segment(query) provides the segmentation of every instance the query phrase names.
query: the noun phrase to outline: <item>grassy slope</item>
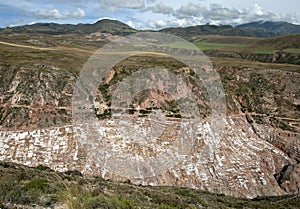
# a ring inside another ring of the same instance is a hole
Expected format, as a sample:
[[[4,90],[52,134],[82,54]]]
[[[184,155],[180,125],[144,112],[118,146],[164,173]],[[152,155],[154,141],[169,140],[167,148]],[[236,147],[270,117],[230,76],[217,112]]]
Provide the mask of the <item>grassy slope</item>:
[[[293,35],[266,39],[262,38],[242,37],[232,37],[228,36],[228,37],[213,35],[205,35],[203,36],[199,36],[194,38],[193,42],[199,49],[204,50],[218,50],[230,52],[242,52],[258,54],[275,54],[279,50],[289,53],[300,54],[300,35]],[[175,43],[166,45],[176,48],[185,48],[190,49],[191,47],[189,45],[181,43]]]
[[[237,53],[269,54],[275,54],[279,50],[289,53],[300,54],[300,35],[293,35],[266,39],[262,38],[244,37],[237,37],[212,35],[196,36],[192,41],[195,46],[202,50],[218,50],[226,52]],[[3,46],[2,42],[14,44],[24,45],[28,47],[34,47],[56,49],[61,51],[73,49],[78,49],[93,52],[105,44],[108,41],[91,41],[79,35],[74,34],[53,36],[43,35],[38,35],[30,36],[26,34],[2,35],[0,34],[1,48]],[[183,49],[191,49],[193,46],[183,43],[178,43],[178,42],[163,45]],[[36,46],[28,42],[29,39],[37,39],[47,46]]]
[[[197,47],[202,50],[220,49],[223,49],[237,47],[245,47],[248,45],[236,44],[220,43],[206,42],[200,41],[202,42],[198,41],[197,42],[193,42],[193,44]],[[193,46],[189,46],[191,45],[183,42],[175,42],[177,43],[166,44],[162,46],[167,46],[175,48],[186,49],[193,49]]]
[[[211,208],[215,209],[238,208],[266,208],[270,209],[291,208],[297,208],[300,203],[300,196],[271,197],[261,198],[252,200],[229,197],[222,195],[212,194],[192,189],[184,188],[164,187],[136,186],[129,183],[131,182],[117,182],[107,181],[100,178],[91,178],[87,179],[75,174],[77,172],[69,172],[68,174],[56,173],[45,167],[39,166],[36,168],[30,168],[10,163],[6,163],[0,162],[0,203],[1,208],[11,207],[15,204],[32,206],[33,205],[38,205],[46,207],[52,207],[56,204],[64,204],[74,209],[101,208]]]
[[[55,64],[56,67],[78,71],[80,70],[83,65],[93,53],[92,49],[83,50],[75,48],[62,46],[42,47],[37,46],[33,46],[21,40],[14,41],[14,42],[5,40],[0,42],[1,49],[0,52],[0,59],[1,65],[28,66],[38,64],[51,65]]]

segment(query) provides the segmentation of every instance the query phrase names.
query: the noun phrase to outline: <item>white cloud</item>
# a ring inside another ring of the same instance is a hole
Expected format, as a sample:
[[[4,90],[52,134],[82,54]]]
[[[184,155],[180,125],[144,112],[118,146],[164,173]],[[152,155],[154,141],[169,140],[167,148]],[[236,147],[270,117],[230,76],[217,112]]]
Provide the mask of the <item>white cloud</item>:
[[[156,0],[55,0],[53,1],[60,2],[73,2],[85,4],[85,3],[90,2],[98,3],[101,9],[104,9],[113,12],[117,11],[121,9],[130,9],[137,10],[144,9],[147,5],[152,4],[156,2]]]
[[[216,20],[218,21],[227,20],[231,20],[238,19],[242,13],[239,11],[233,8],[227,8],[223,6],[217,4],[213,4],[209,7],[211,8],[206,12],[205,16],[208,16],[212,21]]]
[[[162,28],[166,26],[166,25],[170,26],[170,22],[163,20],[158,20],[154,21],[148,21],[148,26],[152,28]]]
[[[158,29],[167,26],[173,27],[180,26],[198,25],[207,23],[216,24],[229,24],[233,25],[246,23],[249,22],[261,20],[270,21],[280,21],[297,22],[297,18],[295,16],[288,14],[277,14],[270,11],[264,9],[257,4],[253,4],[251,7],[242,9],[230,8],[217,4],[212,4],[208,7],[203,6],[199,3],[193,3],[189,2],[188,4],[182,5],[177,9],[173,9],[163,4],[157,4],[144,10],[146,11],[150,11],[153,13],[158,13],[158,14],[171,16],[171,18],[164,20],[156,20],[148,21],[148,26],[154,29]]]
[[[278,14],[274,13],[271,11],[265,10],[257,4],[253,4],[250,8],[247,8],[240,11],[240,13],[239,18],[243,20],[243,23],[260,20],[271,21],[285,21],[292,22],[296,21],[297,18],[293,15],[287,13],[283,14]]]
[[[145,9],[144,12],[146,11],[150,11],[154,13],[163,14],[168,15],[173,13],[173,9],[171,7],[167,6],[166,5],[162,3],[159,3],[153,6],[150,6]]]
[[[263,15],[264,15],[265,12],[264,11],[262,8],[262,6],[261,8],[258,4],[254,4],[250,10],[251,11],[252,9],[252,13],[256,15],[260,15],[258,16]]]
[[[198,22],[193,20],[179,19],[173,19],[171,20],[157,20],[153,21],[149,20],[147,23],[147,26],[154,29],[160,29],[168,27],[184,27],[192,25],[196,25],[193,23]]]
[[[39,10],[35,12],[35,17],[38,19],[53,19],[57,20],[62,19],[77,19],[81,18],[85,16],[85,13],[83,9],[79,8],[78,8],[74,11],[65,10],[64,12],[59,11],[58,9],[40,10]]]
[[[121,0],[100,0],[100,7],[107,9],[111,11],[115,11],[119,9],[140,9],[145,7],[145,1],[143,0],[125,0],[127,1]]]
[[[144,25],[143,23],[135,21],[136,22],[134,22],[130,20],[126,22],[126,24],[133,28],[137,29],[141,29]]]
[[[207,11],[207,9],[206,8],[201,6],[200,4],[189,3],[186,5],[182,6],[174,12],[174,16],[180,18],[189,18],[198,17],[204,15]]]

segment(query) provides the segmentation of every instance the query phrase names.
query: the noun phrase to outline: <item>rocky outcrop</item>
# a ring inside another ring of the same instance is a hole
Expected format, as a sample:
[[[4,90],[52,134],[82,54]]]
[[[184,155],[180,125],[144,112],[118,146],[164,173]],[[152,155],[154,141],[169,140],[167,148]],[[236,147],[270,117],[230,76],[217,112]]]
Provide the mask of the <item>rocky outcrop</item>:
[[[193,86],[193,74],[186,68],[175,69],[177,73],[186,72],[183,77],[195,94],[201,107],[202,119],[185,124],[183,119],[167,117],[162,122],[150,114],[138,115],[131,125],[111,118],[109,113],[96,124],[71,124],[71,98],[77,75],[70,72],[47,66],[15,67],[2,67],[1,69],[0,122],[0,160],[14,162],[32,166],[42,164],[59,171],[77,170],[86,175],[99,175],[107,179],[128,180],[136,184],[153,185],[166,185],[190,187],[217,193],[241,197],[249,197],[283,195],[299,192],[299,152],[299,72],[286,70],[222,66],[217,69],[222,79],[227,100],[228,113],[222,138],[215,138],[212,133],[207,98],[201,87]],[[95,106],[96,113],[103,114],[109,107],[109,100],[119,81],[134,71],[128,71],[130,65],[115,67],[108,75],[103,86],[98,88],[101,94],[97,99],[99,106]],[[153,109],[163,107],[167,110],[174,107],[170,96],[161,92],[150,91],[141,93],[142,101],[135,101],[140,107]],[[118,128],[125,123],[123,129]]]
[[[35,65],[37,66],[25,67],[18,67],[0,66],[0,128],[5,129],[15,129],[13,130],[23,129],[44,128],[44,127],[65,125],[71,122],[71,100],[76,79],[76,75],[69,72],[55,67],[42,65]]]
[[[291,193],[298,194],[300,191],[300,163],[296,164],[289,164],[283,167],[282,171],[281,172],[276,174],[275,177],[278,182],[278,183],[282,189],[284,189],[286,192]]]
[[[299,54],[287,53],[283,51],[277,51],[277,52],[273,54],[253,53],[239,52],[235,52],[216,50],[205,50],[204,52],[207,56],[214,57],[227,58],[242,59],[267,63],[277,63],[294,64],[299,65],[300,63],[300,56]]]
[[[295,64],[299,65],[300,63],[300,55],[298,54],[286,53],[282,51],[278,51],[274,54],[262,54],[240,53],[241,58],[253,61],[265,62],[270,63],[282,63],[291,64]]]
[[[128,134],[124,135],[116,126],[116,121],[106,120],[91,130],[97,130],[97,134],[92,132],[88,125],[69,126],[37,130],[13,132],[5,131],[0,132],[0,145],[1,160],[14,162],[32,166],[36,166],[42,164],[59,171],[78,170],[86,175],[99,175],[107,179],[122,180],[130,179],[132,183],[148,185],[166,185],[190,187],[217,193],[221,193],[234,196],[251,198],[259,196],[266,196],[283,195],[296,192],[299,187],[296,183],[298,171],[296,167],[282,171],[282,167],[286,167],[296,162],[279,149],[257,136],[244,116],[238,117],[228,117],[224,133],[220,141],[219,145],[210,150],[210,143],[213,139],[211,134],[209,122],[199,122],[191,133],[186,135],[185,144],[188,149],[185,154],[178,157],[175,149],[169,149],[171,145],[176,144],[176,139],[172,140],[171,136],[175,134],[177,130],[165,128],[172,132],[165,132],[169,137],[162,135],[154,143],[150,143],[152,137],[147,134],[149,126],[146,118],[139,119],[131,128],[130,132],[135,137],[135,141],[131,141]],[[176,127],[179,121],[169,121],[167,126]],[[264,136],[270,138],[274,137],[274,130]],[[155,164],[151,159],[160,160],[162,164]],[[288,183],[286,175],[290,177]],[[167,154],[164,150],[169,150]],[[163,160],[159,156],[164,156]],[[279,172],[280,176],[276,177]],[[160,165],[162,167],[154,167]]]

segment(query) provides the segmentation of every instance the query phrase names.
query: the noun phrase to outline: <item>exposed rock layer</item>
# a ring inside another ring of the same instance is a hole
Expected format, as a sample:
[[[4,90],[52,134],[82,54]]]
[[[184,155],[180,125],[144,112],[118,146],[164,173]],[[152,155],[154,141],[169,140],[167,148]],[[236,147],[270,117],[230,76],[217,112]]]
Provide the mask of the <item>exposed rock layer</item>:
[[[224,132],[219,144],[213,150],[209,150],[210,142],[214,140],[210,134],[211,127],[207,116],[199,125],[198,129],[192,131],[187,137],[188,141],[193,143],[189,152],[180,153],[175,164],[173,160],[171,166],[157,172],[157,168],[153,167],[153,175],[139,176],[131,175],[130,164],[105,165],[105,160],[110,159],[112,163],[115,158],[103,157],[98,151],[106,140],[106,150],[114,153],[115,157],[121,157],[119,153],[127,153],[129,157],[134,155],[139,163],[151,156],[157,156],[160,150],[164,153],[164,148],[175,142],[167,141],[172,137],[159,138],[157,142],[160,146],[148,147],[152,144],[139,144],[149,136],[140,134],[149,129],[149,125],[144,121],[147,117],[138,119],[137,123],[128,135],[137,135],[137,146],[126,142],[127,138],[114,126],[110,119],[101,120],[97,133],[90,132],[84,124],[71,126],[71,103],[72,93],[77,76],[66,71],[45,66],[36,66],[29,68],[18,68],[2,66],[1,71],[1,94],[0,119],[1,123],[0,142],[0,159],[33,166],[43,164],[60,171],[77,169],[88,175],[97,175],[118,180],[124,180],[129,177],[132,182],[139,184],[187,186],[235,196],[252,197],[270,195],[281,195],[299,192],[299,164],[300,159],[299,134],[299,108],[300,100],[299,83],[300,79],[299,73],[291,71],[228,67],[224,66],[218,68],[224,87],[227,98],[228,115]],[[104,93],[111,94],[114,90],[116,83],[109,83],[116,80],[113,72],[107,80],[106,85],[110,85]],[[116,68],[117,75],[124,76],[122,72],[127,69]],[[147,92],[158,101],[162,95]],[[151,100],[146,97],[142,106],[146,108]],[[175,124],[168,134],[176,133]],[[103,94],[98,100],[106,102]],[[149,171],[138,171],[142,173],[149,173]],[[165,157],[165,163],[170,162]],[[168,104],[162,103],[168,108]],[[140,163],[139,168],[144,167]],[[123,169],[124,173],[119,172]]]
[[[242,197],[248,197],[282,195],[289,193],[295,193],[297,185],[288,186],[289,181],[295,182],[297,172],[289,179],[282,178],[279,186],[274,176],[282,170],[282,167],[296,163],[283,152],[266,141],[259,138],[255,133],[244,117],[228,117],[224,134],[215,150],[208,151],[207,138],[211,137],[209,124],[205,122],[200,123],[201,130],[189,136],[197,135],[189,153],[183,156],[173,165],[170,158],[163,159],[172,166],[163,170],[152,167],[147,167],[154,172],[149,175],[142,171],[140,177],[132,175],[131,181],[138,184],[163,185],[170,185],[197,188],[213,192]],[[100,175],[105,178],[111,178],[117,180],[125,180],[131,177],[130,163],[134,163],[138,167],[143,168],[142,161],[134,160],[135,155],[141,157],[145,163],[151,154],[149,145],[138,144],[142,147],[148,147],[145,152],[139,153],[122,135],[114,125],[113,121],[105,120],[98,128],[98,134],[86,132],[88,125],[74,126],[17,132],[0,132],[1,140],[1,160],[5,160],[32,166],[36,166],[42,164],[56,170],[63,171],[76,169],[87,175]],[[145,119],[140,119],[131,131],[136,133],[146,129]],[[127,163],[119,163],[118,158],[124,157],[124,150],[128,150],[130,159]],[[114,158],[102,157],[102,145],[107,142],[112,144],[107,144],[106,154],[111,154]],[[274,131],[266,136],[271,141],[276,138]],[[93,141],[94,137],[98,140]],[[159,151],[157,147],[155,151]]]

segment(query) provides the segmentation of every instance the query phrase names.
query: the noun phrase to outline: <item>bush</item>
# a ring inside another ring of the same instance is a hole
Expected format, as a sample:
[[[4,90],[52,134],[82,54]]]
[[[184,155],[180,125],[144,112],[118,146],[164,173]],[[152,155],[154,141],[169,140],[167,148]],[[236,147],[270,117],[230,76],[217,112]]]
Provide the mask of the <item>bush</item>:
[[[18,204],[29,204],[35,201],[37,199],[31,198],[29,197],[24,186],[21,185],[16,182],[15,182],[7,181],[9,182],[4,182],[0,184],[0,197],[2,202],[12,202]]]
[[[25,188],[28,190],[36,190],[45,191],[49,188],[48,181],[44,179],[36,178],[37,179],[33,179],[25,184]]]
[[[37,165],[39,166],[35,167],[35,169],[44,171],[45,170],[51,170],[49,167],[41,165]]]

